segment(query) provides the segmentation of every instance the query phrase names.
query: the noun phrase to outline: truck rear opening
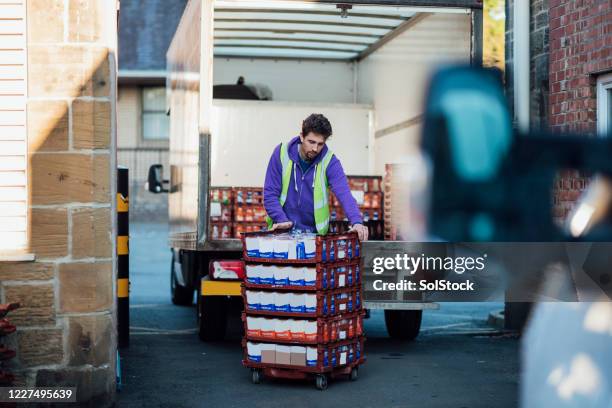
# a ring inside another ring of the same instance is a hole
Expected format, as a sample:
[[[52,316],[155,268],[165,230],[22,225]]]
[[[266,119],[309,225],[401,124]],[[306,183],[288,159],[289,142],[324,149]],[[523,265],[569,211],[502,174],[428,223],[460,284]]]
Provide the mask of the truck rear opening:
[[[210,318],[208,324],[201,323],[201,338],[220,338],[227,307],[220,298],[236,295],[237,281],[216,280],[209,272],[210,260],[236,260],[240,258],[240,241],[210,220],[218,209],[211,198],[211,189],[262,188],[267,164],[274,147],[299,134],[302,120],[312,113],[322,113],[332,122],[333,134],[327,143],[341,161],[347,175],[384,176],[386,165],[406,163],[419,144],[424,93],[429,76],[438,65],[449,63],[478,63],[481,58],[481,37],[482,3],[476,0],[445,1],[443,9],[438,1],[369,1],[367,6],[359,1],[347,1],[340,5],[330,2],[189,0],[167,55],[168,67],[167,89],[170,118],[170,166],[165,175],[169,180],[170,243],[173,253],[171,276],[174,303],[191,305],[194,291],[198,287],[199,316]],[[402,309],[385,311],[391,335],[413,339],[419,331],[421,309],[436,306],[413,299],[413,303],[371,292],[366,281],[364,303],[369,308]],[[166,190],[161,172],[156,171],[159,183],[149,181],[151,192]],[[364,244],[364,251],[393,250],[379,242]],[[365,264],[365,279],[371,274]]]

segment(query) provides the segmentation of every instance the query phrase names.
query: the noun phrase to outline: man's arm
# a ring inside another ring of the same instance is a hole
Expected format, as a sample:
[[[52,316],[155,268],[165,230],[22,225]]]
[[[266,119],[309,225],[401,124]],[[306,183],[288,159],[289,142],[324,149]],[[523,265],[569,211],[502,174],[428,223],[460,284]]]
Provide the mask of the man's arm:
[[[351,225],[350,231],[354,231],[357,232],[360,240],[364,241],[368,240],[368,229],[363,224],[362,217],[355,199],[354,198],[351,193],[346,176],[339,160],[334,156],[329,165],[326,173],[328,181],[332,190],[340,202],[347,216]]]
[[[331,189],[340,202],[351,225],[358,224],[362,224],[362,217],[355,199],[354,198],[351,193],[345,173],[339,160],[334,155],[327,169],[326,175]]]
[[[264,206],[267,213],[272,219],[274,224],[289,222],[290,221],[286,215],[279,201],[282,188],[282,165],[280,159],[280,143],[274,150],[270,158],[266,173],[264,187]]]

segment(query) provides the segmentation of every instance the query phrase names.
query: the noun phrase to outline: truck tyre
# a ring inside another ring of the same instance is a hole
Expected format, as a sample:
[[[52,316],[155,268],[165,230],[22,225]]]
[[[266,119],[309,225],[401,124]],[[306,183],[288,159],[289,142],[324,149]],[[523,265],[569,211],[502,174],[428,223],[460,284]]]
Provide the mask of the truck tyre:
[[[202,296],[198,293],[198,334],[201,341],[210,341],[221,340],[225,337],[227,322],[228,299],[224,296]]]
[[[420,330],[422,315],[422,310],[384,310],[385,322],[388,333],[391,338],[413,341],[417,337]]]
[[[192,305],[193,301],[193,297],[194,289],[190,287],[181,286],[179,282],[177,281],[175,273],[175,256],[173,250],[170,273],[171,274],[170,281],[171,295],[172,303],[176,305],[187,306]]]

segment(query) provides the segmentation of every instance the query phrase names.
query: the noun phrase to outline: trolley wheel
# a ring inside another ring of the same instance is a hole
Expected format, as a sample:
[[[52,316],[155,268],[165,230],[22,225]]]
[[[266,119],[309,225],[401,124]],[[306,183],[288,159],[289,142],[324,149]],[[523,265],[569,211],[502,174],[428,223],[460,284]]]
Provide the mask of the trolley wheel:
[[[358,378],[358,367],[355,367],[351,369],[349,376],[349,380],[352,381],[356,381]]]
[[[252,383],[255,384],[259,384],[261,381],[263,376],[262,375],[260,370],[256,369],[252,369],[251,374],[252,378]]]
[[[326,376],[324,374],[320,374],[316,376],[316,388],[322,391],[328,388],[328,381]]]

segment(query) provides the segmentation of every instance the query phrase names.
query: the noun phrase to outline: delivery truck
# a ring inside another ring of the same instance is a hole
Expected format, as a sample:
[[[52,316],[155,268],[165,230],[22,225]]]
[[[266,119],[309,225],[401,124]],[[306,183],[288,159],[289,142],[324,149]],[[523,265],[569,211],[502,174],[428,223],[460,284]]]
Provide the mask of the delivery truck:
[[[229,312],[241,308],[240,272],[231,261],[241,258],[241,242],[210,221],[221,211],[218,203],[211,199],[211,188],[262,187],[269,158],[275,146],[299,134],[302,120],[312,113],[323,113],[332,122],[333,134],[327,143],[341,161],[347,175],[384,176],[385,169],[411,162],[411,154],[418,148],[425,90],[430,74],[442,64],[459,62],[479,65],[482,60],[482,4],[480,0],[439,0],[297,1],[189,0],[167,54],[167,103],[170,120],[170,169],[155,164],[149,170],[148,191],[169,194],[170,245],[172,252],[170,274],[173,303],[190,304],[197,289],[199,334],[202,340],[223,338]],[[364,242],[364,306],[369,309],[384,309],[387,328],[392,338],[413,339],[418,335],[423,310],[438,306],[401,293],[378,292],[372,289],[372,272],[368,267],[371,257],[396,254],[403,246],[396,239]],[[213,271],[215,261],[226,262],[217,277]],[[387,211],[394,204],[386,194]]]

